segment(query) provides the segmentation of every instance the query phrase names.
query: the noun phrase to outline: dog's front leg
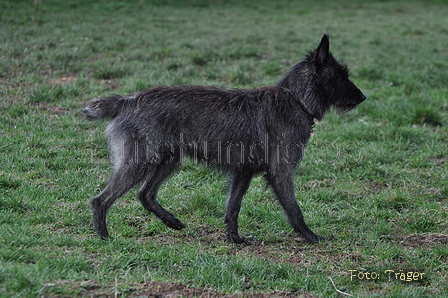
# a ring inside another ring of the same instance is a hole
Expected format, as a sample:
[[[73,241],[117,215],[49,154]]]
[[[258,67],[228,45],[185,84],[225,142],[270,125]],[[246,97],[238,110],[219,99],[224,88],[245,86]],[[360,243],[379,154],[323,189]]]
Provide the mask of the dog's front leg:
[[[306,224],[299,206],[296,201],[294,192],[293,175],[292,173],[287,173],[283,172],[278,175],[273,176],[271,175],[267,175],[267,181],[272,187],[276,195],[278,200],[282,207],[289,221],[295,232],[299,233],[304,237],[307,242],[312,242],[321,241],[325,238],[314,233]]]
[[[248,189],[253,175],[245,173],[238,173],[233,176],[229,193],[225,217],[225,221],[227,225],[227,236],[229,241],[235,243],[240,244],[244,244],[249,245],[250,243],[245,239],[240,237],[238,233],[238,217],[241,207],[242,198]]]

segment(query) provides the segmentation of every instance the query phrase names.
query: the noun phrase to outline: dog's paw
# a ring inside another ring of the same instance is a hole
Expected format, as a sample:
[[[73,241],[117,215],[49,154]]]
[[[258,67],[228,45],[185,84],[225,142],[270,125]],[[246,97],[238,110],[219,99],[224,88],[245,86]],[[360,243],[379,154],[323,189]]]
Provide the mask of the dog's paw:
[[[247,240],[244,238],[242,238],[238,236],[233,235],[232,237],[228,237],[229,241],[232,243],[244,245],[251,245],[251,243]]]
[[[305,240],[309,243],[312,243],[324,241],[331,240],[328,238],[326,238],[316,234],[312,234],[314,235],[310,235],[306,237],[305,236]]]
[[[104,234],[98,234],[101,240],[110,241],[108,240],[113,240],[113,238],[111,236],[110,237],[108,233]]]
[[[170,220],[164,219],[166,220],[162,220],[165,225],[173,229],[180,230],[184,228],[185,226],[181,221],[174,217],[172,217],[168,219]]]

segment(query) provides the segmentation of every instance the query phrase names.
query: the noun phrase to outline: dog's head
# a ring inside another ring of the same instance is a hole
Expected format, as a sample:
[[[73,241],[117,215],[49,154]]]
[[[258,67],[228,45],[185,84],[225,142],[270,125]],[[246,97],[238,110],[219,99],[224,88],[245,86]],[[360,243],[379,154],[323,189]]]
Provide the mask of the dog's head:
[[[330,44],[328,35],[325,34],[317,48],[309,52],[307,56],[300,62],[293,66],[286,76],[276,84],[276,86],[289,89],[294,93],[295,97],[299,98],[302,103],[313,117],[320,120],[329,109],[333,106],[338,112],[342,113],[350,110],[367,98],[349,79],[350,74],[347,66],[337,61],[329,51]]]
[[[328,105],[333,106],[340,113],[346,112],[352,109],[365,100],[366,96],[361,91],[349,78],[350,74],[349,70],[347,66],[337,61],[329,51],[329,37],[325,33],[318,47],[313,51],[309,53],[308,58],[316,79],[315,84],[320,91]]]

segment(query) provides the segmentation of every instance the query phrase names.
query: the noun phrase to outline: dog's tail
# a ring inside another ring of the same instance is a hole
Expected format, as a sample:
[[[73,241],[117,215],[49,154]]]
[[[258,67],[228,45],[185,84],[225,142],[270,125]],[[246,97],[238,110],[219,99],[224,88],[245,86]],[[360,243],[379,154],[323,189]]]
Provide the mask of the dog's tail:
[[[92,121],[102,119],[112,119],[118,115],[127,99],[120,95],[115,94],[104,98],[95,98],[88,102],[87,107],[83,108],[82,111],[86,119]]]

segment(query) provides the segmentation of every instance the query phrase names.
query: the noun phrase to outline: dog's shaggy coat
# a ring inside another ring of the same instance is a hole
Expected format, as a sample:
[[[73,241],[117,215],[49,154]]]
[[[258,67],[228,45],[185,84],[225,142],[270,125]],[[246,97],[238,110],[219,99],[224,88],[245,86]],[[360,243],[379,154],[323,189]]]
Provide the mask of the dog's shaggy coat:
[[[310,242],[324,239],[311,231],[306,224],[295,198],[293,178],[297,166],[302,158],[304,148],[310,136],[315,118],[320,120],[331,107],[341,112],[350,110],[367,98],[350,80],[347,67],[337,62],[330,53],[328,36],[324,35],[318,47],[307,55],[304,60],[293,66],[287,75],[275,85],[251,90],[224,90],[214,87],[190,86],[167,87],[159,86],[128,96],[114,95],[104,98],[91,100],[83,111],[87,119],[94,120],[105,118],[111,119],[107,131],[114,168],[112,176],[106,188],[91,201],[96,232],[103,238],[109,237],[106,224],[106,213],[114,202],[139,182],[144,182],[137,197],[145,208],[156,215],[168,226],[179,230],[185,226],[157,202],[156,197],[159,187],[182,163],[186,155],[195,161],[208,164],[232,175],[232,179],[225,216],[228,240],[237,243],[249,243],[239,236],[237,221],[242,199],[254,175],[264,172],[267,183],[271,186],[293,229]]]

